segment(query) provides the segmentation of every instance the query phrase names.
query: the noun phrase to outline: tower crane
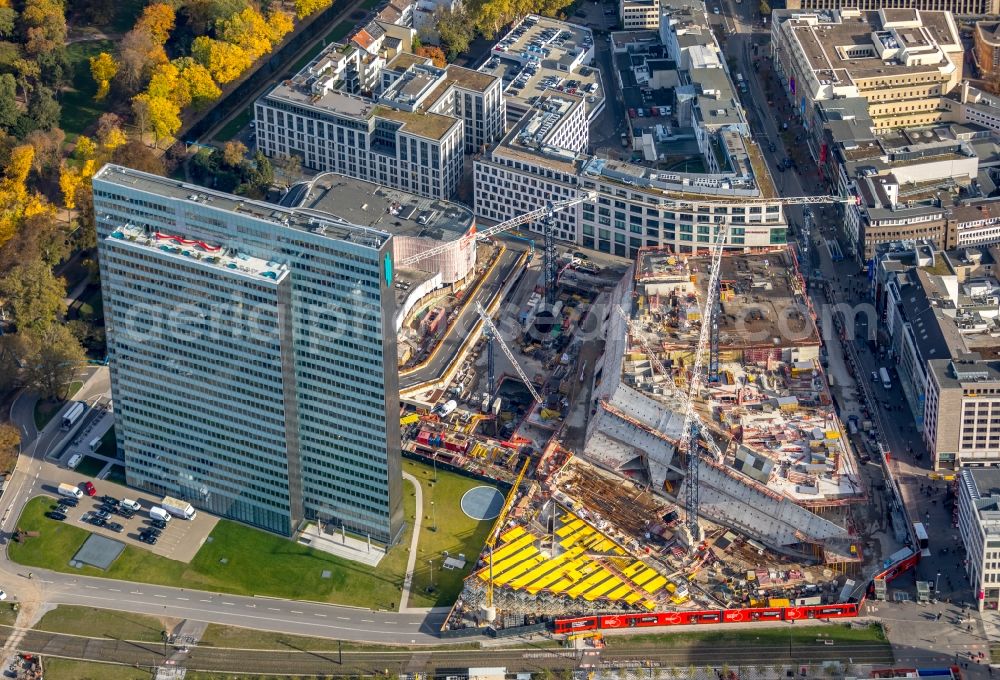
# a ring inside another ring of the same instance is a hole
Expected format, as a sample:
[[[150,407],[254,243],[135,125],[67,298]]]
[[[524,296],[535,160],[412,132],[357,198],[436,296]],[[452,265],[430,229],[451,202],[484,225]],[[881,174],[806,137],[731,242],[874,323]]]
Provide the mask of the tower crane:
[[[476,310],[483,322],[485,331],[487,331],[487,337],[490,343],[496,342],[510,362],[528,390],[534,400],[539,403],[543,403],[542,397],[536,390],[504,341],[489,315],[481,303],[476,302]],[[492,374],[489,378],[490,385],[493,381]]]
[[[545,206],[528,212],[477,232],[472,237],[476,240],[485,240],[493,236],[534,221],[541,218],[544,238],[544,277],[546,301],[550,306],[554,303],[557,273],[554,226],[554,216],[556,212],[587,201],[596,201],[597,191],[590,191],[571,198],[547,202]],[[397,261],[398,266],[411,266],[423,260],[445,253],[455,247],[456,241],[447,242]]]

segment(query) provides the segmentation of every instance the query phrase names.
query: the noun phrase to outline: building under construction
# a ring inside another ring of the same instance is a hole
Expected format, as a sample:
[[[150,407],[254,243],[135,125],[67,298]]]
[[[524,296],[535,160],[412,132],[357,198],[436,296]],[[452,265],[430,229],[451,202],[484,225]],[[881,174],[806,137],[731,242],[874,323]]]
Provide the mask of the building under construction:
[[[794,257],[787,251],[723,256],[719,280],[719,329],[710,349],[718,380],[701,380],[693,401],[700,429],[697,508],[702,539],[692,546],[681,532],[687,506],[683,481],[689,469],[684,420],[695,350],[705,314],[711,258],[681,257],[658,249],[641,251],[633,275],[621,289],[622,308],[608,315],[606,351],[597,369],[584,448],[571,454],[553,439],[538,464],[534,479],[522,485],[508,515],[500,517],[490,542],[445,627],[453,629],[482,625],[495,614],[494,626],[522,625],[539,616],[559,617],[601,612],[696,611],[708,608],[828,605],[850,601],[875,570],[880,545],[865,533],[872,522],[856,459],[833,407],[821,363],[819,334]]]

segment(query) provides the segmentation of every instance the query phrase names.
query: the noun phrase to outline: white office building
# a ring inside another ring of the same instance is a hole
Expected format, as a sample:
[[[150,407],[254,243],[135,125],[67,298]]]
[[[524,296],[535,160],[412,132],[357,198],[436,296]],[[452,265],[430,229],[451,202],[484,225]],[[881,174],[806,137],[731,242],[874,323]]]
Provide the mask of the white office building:
[[[1000,602],[1000,469],[989,467],[985,468],[965,468],[959,473],[958,494],[958,527],[966,553],[965,566],[979,610],[997,609]]]
[[[431,198],[446,199],[454,193],[461,177],[465,153],[472,152],[502,136],[505,114],[500,78],[453,66],[442,69],[431,65],[430,60],[404,52],[375,57],[354,45],[333,44],[322,52],[297,75],[278,84],[255,102],[257,145],[269,157],[300,156],[303,167],[321,172],[331,171]]]
[[[93,177],[93,188],[117,437],[124,452],[127,483],[149,492],[185,499],[201,509],[288,536],[306,520],[320,520],[387,544],[398,538],[403,522],[401,484],[397,352],[395,343],[392,239],[389,233],[319,212],[287,209],[108,164]]]

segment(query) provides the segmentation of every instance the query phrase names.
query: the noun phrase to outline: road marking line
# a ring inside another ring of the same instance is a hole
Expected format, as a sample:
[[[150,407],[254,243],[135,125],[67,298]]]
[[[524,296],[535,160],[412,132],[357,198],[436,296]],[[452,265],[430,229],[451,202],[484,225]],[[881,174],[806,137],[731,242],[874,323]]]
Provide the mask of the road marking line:
[[[278,608],[269,607],[268,609],[272,611],[282,611]]]
[[[114,592],[121,592],[121,590],[119,589],[113,588],[109,588],[109,591]]]
[[[314,613],[314,616],[320,617],[324,617],[328,616],[326,614],[318,613]]]
[[[130,594],[137,595],[141,595],[144,594],[140,591],[130,591]]]
[[[361,620],[361,622],[372,623],[374,623],[374,620]]]
[[[161,594],[155,594],[152,596],[159,598],[164,598],[164,599],[168,596]]]
[[[345,617],[339,616],[337,617],[340,621],[341,620],[349,621],[350,619],[349,617]]]
[[[182,597],[175,598],[183,601],[188,601],[189,599],[190,598]]]
[[[419,625],[422,623],[420,622],[409,622],[408,625]]]
[[[228,602],[221,602],[221,604],[228,606],[235,606],[234,603]]]
[[[86,585],[83,587],[90,589],[97,589],[97,587],[95,586],[90,585]]]
[[[211,600],[209,599],[200,599],[201,602],[211,602]]]
[[[290,610],[290,613],[295,614],[301,614],[304,612],[295,610]]]

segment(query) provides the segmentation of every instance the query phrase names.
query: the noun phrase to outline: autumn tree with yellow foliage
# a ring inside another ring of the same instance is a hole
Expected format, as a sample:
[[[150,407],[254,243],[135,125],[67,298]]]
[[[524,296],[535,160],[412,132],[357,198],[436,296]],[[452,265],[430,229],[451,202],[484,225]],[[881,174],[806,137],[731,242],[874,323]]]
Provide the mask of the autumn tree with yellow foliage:
[[[295,0],[294,4],[296,12],[296,16],[300,19],[302,19],[327,8],[332,4],[332,0]]]
[[[223,41],[210,38],[206,36],[200,36],[192,42],[192,57],[209,71],[216,83],[225,84],[239,77],[252,63],[250,56],[239,46]]]
[[[106,52],[102,52],[89,60],[92,77],[98,86],[95,96],[95,100],[99,101],[103,99],[107,96],[110,85],[110,81],[114,78],[118,71],[118,64],[112,56]]]

